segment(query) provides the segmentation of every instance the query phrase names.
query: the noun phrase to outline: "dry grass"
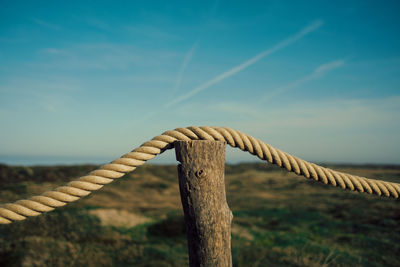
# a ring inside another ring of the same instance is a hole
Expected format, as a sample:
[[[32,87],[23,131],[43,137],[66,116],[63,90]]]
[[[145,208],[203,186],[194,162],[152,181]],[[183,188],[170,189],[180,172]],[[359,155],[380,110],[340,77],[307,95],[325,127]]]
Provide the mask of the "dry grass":
[[[129,228],[134,227],[141,224],[147,223],[152,221],[152,219],[136,214],[129,212],[125,210],[107,209],[94,209],[89,211],[89,214],[98,217],[100,221],[103,226],[107,226],[124,227]]]
[[[226,167],[226,178],[228,202],[234,214],[232,247],[234,266],[400,266],[398,254],[400,250],[400,206],[398,200],[383,198],[348,191],[314,182],[265,164],[241,164]],[[133,173],[107,186],[90,196],[51,213],[7,226],[0,226],[0,266],[71,266],[71,262],[77,266],[185,266],[188,260],[176,171],[176,166],[158,166],[144,165]],[[84,174],[95,166],[74,167],[52,167],[8,169],[0,170],[0,176],[6,173],[9,180],[3,180],[0,197],[2,203],[40,193],[68,181],[67,177],[73,178]],[[400,168],[383,166],[339,166],[340,170],[373,178],[383,178],[400,182]],[[17,173],[18,179],[16,183],[11,182],[10,173]],[[42,178],[35,182],[34,177],[37,172]]]

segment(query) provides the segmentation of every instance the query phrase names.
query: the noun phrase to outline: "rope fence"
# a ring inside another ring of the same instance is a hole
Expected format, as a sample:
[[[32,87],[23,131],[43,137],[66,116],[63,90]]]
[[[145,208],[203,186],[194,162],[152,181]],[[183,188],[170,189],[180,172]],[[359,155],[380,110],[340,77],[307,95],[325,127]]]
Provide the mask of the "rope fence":
[[[36,216],[75,201],[88,195],[92,192],[100,189],[105,185],[133,171],[139,166],[167,150],[173,148],[175,141],[205,140],[224,141],[231,146],[238,148],[271,163],[302,176],[327,184],[355,191],[389,197],[398,198],[400,194],[400,184],[366,178],[332,170],[306,161],[279,150],[251,136],[227,127],[204,127],[195,127],[179,128],[165,132],[144,143],[139,147],[115,160],[98,168],[87,175],[40,195],[10,203],[0,206],[0,224],[8,224],[14,221],[19,221],[31,216]]]

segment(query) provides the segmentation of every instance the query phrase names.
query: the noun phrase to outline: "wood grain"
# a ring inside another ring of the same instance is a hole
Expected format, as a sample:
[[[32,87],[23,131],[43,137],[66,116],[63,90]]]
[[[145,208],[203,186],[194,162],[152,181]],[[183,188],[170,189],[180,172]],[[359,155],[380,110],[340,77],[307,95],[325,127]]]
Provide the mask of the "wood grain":
[[[181,164],[178,165],[178,171],[181,200],[184,211],[189,253],[189,260],[190,266],[232,266],[231,247],[231,224],[233,216],[226,199],[224,173],[225,165],[225,149],[226,143],[219,141],[175,141],[176,158]]]

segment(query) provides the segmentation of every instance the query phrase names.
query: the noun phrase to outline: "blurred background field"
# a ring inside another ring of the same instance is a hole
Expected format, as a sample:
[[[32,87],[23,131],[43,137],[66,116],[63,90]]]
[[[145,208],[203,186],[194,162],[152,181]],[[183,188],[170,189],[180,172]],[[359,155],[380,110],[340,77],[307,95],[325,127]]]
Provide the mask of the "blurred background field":
[[[302,178],[276,167],[262,163],[226,165],[227,198],[234,215],[232,234],[232,252],[234,266],[400,266],[400,206],[398,200],[346,191]],[[176,165],[146,165],[140,167],[134,172],[112,183],[90,196],[49,213],[20,222],[0,226],[0,266],[187,266],[188,262],[185,233],[177,180]],[[94,169],[95,165],[24,167],[0,165],[0,202],[5,203],[31,196],[65,183]],[[366,177],[400,182],[400,165],[337,165],[328,167]]]

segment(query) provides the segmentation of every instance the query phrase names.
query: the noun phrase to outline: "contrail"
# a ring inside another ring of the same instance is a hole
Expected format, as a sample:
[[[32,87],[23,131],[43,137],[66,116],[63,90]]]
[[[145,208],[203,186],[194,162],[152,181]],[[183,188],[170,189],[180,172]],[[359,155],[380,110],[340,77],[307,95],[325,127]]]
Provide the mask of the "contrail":
[[[315,68],[313,72],[287,85],[277,88],[270,93],[265,95],[261,100],[260,102],[264,102],[275,96],[284,92],[300,86],[308,81],[316,79],[322,76],[326,73],[332,70],[340,67],[344,65],[346,60],[342,59],[338,59],[318,66],[319,67]]]
[[[237,66],[219,75],[199,86],[194,89],[186,94],[181,96],[166,104],[165,107],[170,107],[173,105],[180,103],[185,100],[192,97],[200,92],[221,81],[243,70],[252,65],[263,58],[299,40],[308,34],[318,29],[323,25],[323,21],[318,20],[310,25],[302,29],[294,35],[280,42],[271,48],[262,52],[259,54]]]
[[[182,82],[184,73],[187,67],[190,62],[193,55],[197,47],[198,42],[196,41],[191,48],[186,54],[181,65],[174,87],[171,93],[173,95],[179,90],[181,83]]]

